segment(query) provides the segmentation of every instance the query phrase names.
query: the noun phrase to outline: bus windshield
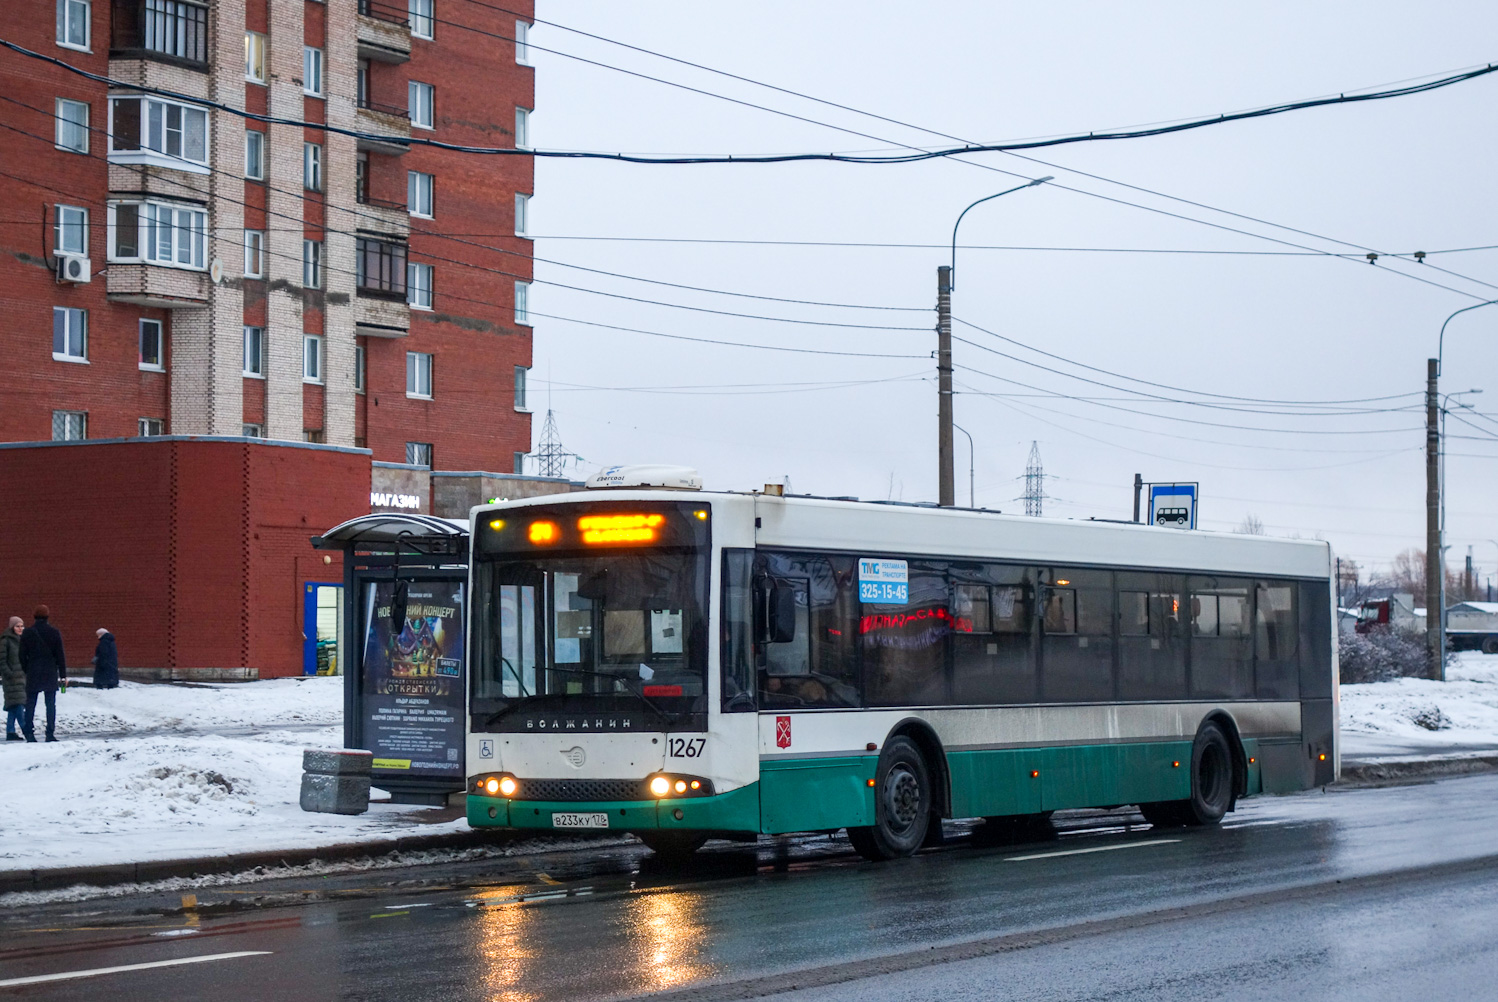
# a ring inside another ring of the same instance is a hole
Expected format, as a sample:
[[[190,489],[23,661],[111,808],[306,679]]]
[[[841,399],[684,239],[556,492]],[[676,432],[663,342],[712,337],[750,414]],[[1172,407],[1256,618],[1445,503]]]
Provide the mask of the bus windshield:
[[[475,661],[473,669],[473,729],[502,731],[536,729],[536,716],[607,715],[613,720],[630,719],[634,729],[667,729],[705,712],[707,645],[706,554],[673,547],[564,555],[507,554],[475,563],[474,599]]]

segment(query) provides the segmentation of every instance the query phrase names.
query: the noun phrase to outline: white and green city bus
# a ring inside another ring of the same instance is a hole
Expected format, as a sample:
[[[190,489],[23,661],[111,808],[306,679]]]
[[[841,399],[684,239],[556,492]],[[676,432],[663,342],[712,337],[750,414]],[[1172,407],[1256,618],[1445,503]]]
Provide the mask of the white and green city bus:
[[[633,833],[660,852],[690,852],[708,838],[845,829],[856,850],[873,859],[908,856],[939,833],[940,818],[1035,816],[1059,809],[1137,804],[1155,825],[1215,824],[1242,796],[1323,786],[1337,776],[1337,696],[1330,549],[1322,542],[999,515],[980,511],[767,494],[625,487],[483,505],[472,510],[467,815],[472,826],[526,829],[608,829]]]

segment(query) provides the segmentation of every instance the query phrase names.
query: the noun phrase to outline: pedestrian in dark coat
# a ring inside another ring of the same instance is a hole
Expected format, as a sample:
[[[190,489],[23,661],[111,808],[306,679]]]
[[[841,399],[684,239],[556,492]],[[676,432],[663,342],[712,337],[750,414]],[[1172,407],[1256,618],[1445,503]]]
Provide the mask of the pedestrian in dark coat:
[[[111,632],[101,627],[96,633],[98,640],[93,660],[94,666],[94,685],[96,689],[110,689],[118,687],[119,681],[118,666],[118,658],[115,638]]]
[[[3,707],[6,713],[6,741],[21,741],[26,701],[26,678],[20,655],[20,636],[24,626],[23,620],[17,616],[11,616],[0,640],[0,687],[3,691]]]
[[[44,604],[35,608],[33,625],[25,630],[20,639],[20,654],[26,677],[26,715],[23,727],[26,741],[36,742],[34,722],[38,697],[43,697],[47,714],[46,742],[55,741],[56,695],[59,685],[66,686],[66,664],[60,632],[49,621],[50,611]]]

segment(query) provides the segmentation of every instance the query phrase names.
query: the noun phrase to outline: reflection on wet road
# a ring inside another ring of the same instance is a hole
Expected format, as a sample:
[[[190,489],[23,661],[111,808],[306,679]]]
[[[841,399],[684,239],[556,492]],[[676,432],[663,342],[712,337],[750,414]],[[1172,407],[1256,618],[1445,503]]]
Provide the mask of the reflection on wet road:
[[[1150,830],[1135,814],[1078,814],[1063,820],[1060,832],[996,832],[983,826],[952,825],[949,845],[894,864],[865,864],[839,838],[811,837],[742,846],[718,842],[685,869],[665,870],[642,847],[601,848],[338,878],[198,892],[197,908],[184,911],[172,898],[11,910],[0,929],[0,979],[251,950],[269,954],[9,989],[24,998],[97,999],[105,986],[117,1001],[191,996],[232,999],[591,1000],[687,990],[837,965],[884,964],[883,958],[966,949],[959,944],[1095,923],[1099,949],[1137,916],[1370,875],[1494,857],[1493,866],[1475,862],[1468,884],[1488,883],[1498,868],[1498,777],[1479,777],[1415,786],[1248,800],[1219,830]],[[1398,896],[1397,881],[1446,879],[1414,874],[1352,893]],[[1307,907],[1296,892],[1254,907],[1288,912]],[[943,977],[970,964],[980,982],[982,960],[940,965]],[[1058,946],[1035,945],[1030,952],[1077,958]],[[916,972],[878,987],[920,983]]]

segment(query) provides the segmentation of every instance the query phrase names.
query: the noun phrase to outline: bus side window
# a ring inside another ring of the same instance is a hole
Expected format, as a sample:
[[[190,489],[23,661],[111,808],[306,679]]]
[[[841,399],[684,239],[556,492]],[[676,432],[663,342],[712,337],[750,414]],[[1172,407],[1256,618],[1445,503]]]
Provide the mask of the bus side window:
[[[1297,654],[1297,641],[1299,630],[1294,599],[1296,587],[1293,582],[1258,582],[1255,592],[1254,636],[1257,696],[1269,699],[1296,699],[1301,694]]]
[[[1178,579],[1169,575],[1146,572],[1118,571],[1120,626],[1118,644],[1118,698],[1123,701],[1184,698],[1186,694],[1186,652],[1181,623],[1183,608]]]
[[[907,601],[903,603],[862,602],[858,630],[864,669],[864,695],[868,705],[891,706],[920,706],[941,705],[949,702],[946,663],[947,638],[953,631],[946,567],[932,562],[911,560],[908,565]]]
[[[1066,702],[1108,700],[1114,698],[1113,665],[1113,572],[1100,570],[1056,568],[1047,572],[1046,603],[1042,620],[1041,688],[1044,702]]]
[[[981,565],[970,568],[954,568],[952,575],[963,579],[954,585],[954,631],[952,635],[952,700],[959,705],[976,705],[1035,701],[1037,690],[1032,634],[1033,630],[1032,572],[1028,568],[1010,565]],[[965,605],[970,606],[973,618],[971,631],[964,629]],[[981,629],[985,612],[987,629]]]
[[[1192,577],[1188,579],[1191,612],[1190,660],[1191,695],[1199,697],[1232,698],[1253,697],[1255,687],[1249,612],[1252,590],[1247,580],[1224,577]]]
[[[860,706],[857,682],[854,606],[857,593],[850,558],[761,551],[755,573],[781,590],[790,589],[794,595],[794,634],[786,643],[760,643],[757,648],[759,683],[759,704],[762,708],[843,707]]]

